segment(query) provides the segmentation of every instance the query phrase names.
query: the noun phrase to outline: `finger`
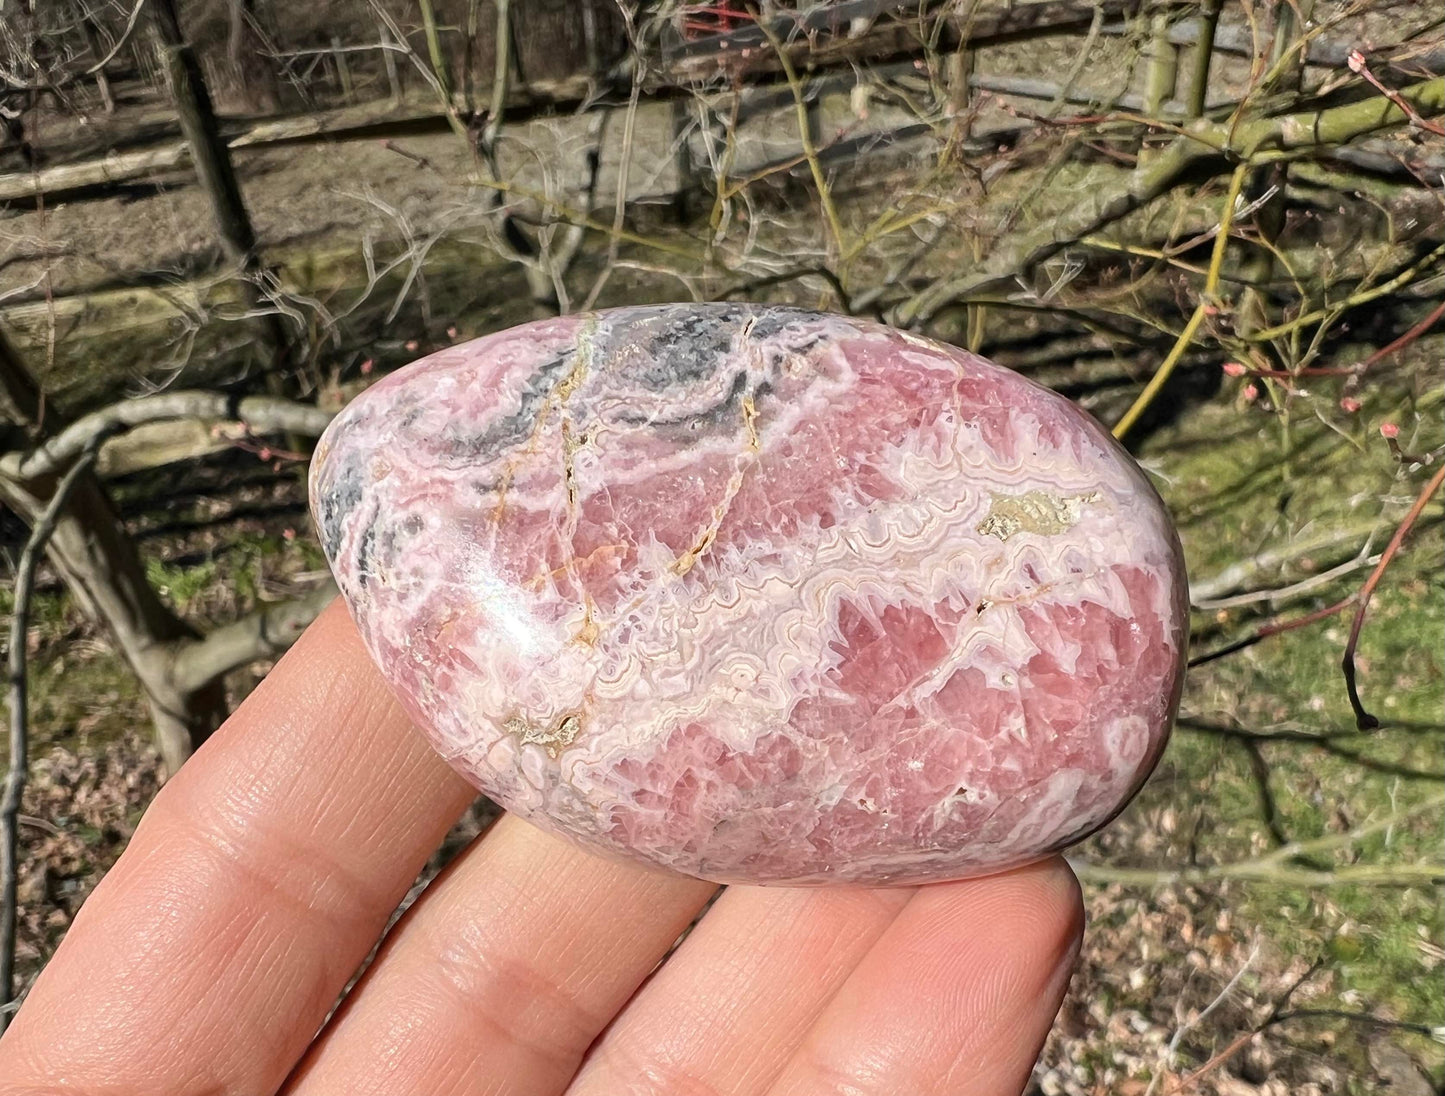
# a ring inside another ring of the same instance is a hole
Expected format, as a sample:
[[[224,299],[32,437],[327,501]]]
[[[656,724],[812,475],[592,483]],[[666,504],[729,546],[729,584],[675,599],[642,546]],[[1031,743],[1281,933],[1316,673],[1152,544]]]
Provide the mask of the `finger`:
[[[506,1093],[514,1096],[561,1092],[589,1045],[652,970],[716,888],[711,884],[596,858],[511,817],[505,817],[429,889],[392,933],[383,949],[299,1070],[288,1090],[293,1096]]]
[[[699,1096],[724,1092],[736,1096],[765,1092],[839,987],[914,894],[913,890],[845,888],[829,890],[733,888],[723,895],[678,950],[621,1015],[590,1054],[567,1096]]]
[[[877,1095],[908,1093],[912,1096],[1019,1096],[1063,997],[1082,933],[1082,904],[1077,882],[1065,863],[1057,859],[1026,869],[989,878],[923,888],[893,922],[829,1004],[772,1090],[770,1096]]]
[[[0,1074],[16,1086],[116,1094],[273,1092],[296,1061],[427,857],[474,794],[416,734],[372,666],[345,611],[334,604],[308,631],[248,700],[157,796],[127,850],[87,903],[0,1045]]]

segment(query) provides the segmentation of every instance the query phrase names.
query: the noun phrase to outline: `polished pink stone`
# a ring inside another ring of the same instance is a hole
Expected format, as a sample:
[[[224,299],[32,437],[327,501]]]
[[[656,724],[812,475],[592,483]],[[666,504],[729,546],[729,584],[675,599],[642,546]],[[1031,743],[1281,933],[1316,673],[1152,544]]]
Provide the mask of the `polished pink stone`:
[[[382,380],[339,414],[315,455],[311,497],[326,552],[369,650],[417,722],[451,763],[507,809],[592,847],[717,881],[914,883],[976,875],[1033,860],[1094,832],[1122,808],[1159,759],[1180,692],[1186,636],[1186,588],[1177,536],[1159,499],[1133,461],[1091,419],[1063,398],[974,355],[864,321],[772,306],[679,305],[629,308],[538,322],[441,351]]]

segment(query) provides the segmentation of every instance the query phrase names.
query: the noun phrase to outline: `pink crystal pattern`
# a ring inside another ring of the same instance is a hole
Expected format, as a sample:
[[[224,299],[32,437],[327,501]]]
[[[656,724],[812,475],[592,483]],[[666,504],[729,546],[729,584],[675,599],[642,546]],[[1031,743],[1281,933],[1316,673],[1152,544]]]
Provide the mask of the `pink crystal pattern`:
[[[382,380],[344,410],[322,440],[314,464],[311,499],[326,553],[367,646],[412,715],[451,764],[508,809],[594,849],[717,881],[784,884],[929,882],[995,871],[1054,852],[1104,825],[1137,790],[1161,754],[1181,691],[1188,605],[1180,547],[1166,510],[1140,470],[1092,419],[1063,398],[977,356],[867,322],[778,306],[681,305],[627,308],[534,323],[441,351]]]

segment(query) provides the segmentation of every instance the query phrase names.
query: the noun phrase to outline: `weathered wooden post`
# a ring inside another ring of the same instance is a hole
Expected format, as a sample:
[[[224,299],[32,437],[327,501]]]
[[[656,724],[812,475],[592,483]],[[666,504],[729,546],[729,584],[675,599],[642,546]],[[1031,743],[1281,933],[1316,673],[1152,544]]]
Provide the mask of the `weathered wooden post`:
[[[104,65],[99,63],[106,57],[103,45],[96,31],[96,25],[88,9],[81,4],[75,6],[76,20],[81,33],[94,70],[92,74],[94,78],[98,95],[105,113],[110,114],[115,111],[115,104],[108,76]]]
[[[227,144],[221,136],[212,101],[194,53],[181,28],[174,0],[152,0],[152,21],[160,42],[163,66],[198,179],[209,200],[224,254],[239,270],[238,288],[248,311],[255,316],[255,325],[266,351],[255,364],[271,394],[284,395],[287,387],[285,370],[291,342],[276,309],[269,307],[258,281],[263,270],[257,250],[257,240],[234,170]],[[309,449],[309,439],[287,435],[288,446],[301,452]]]
[[[253,264],[256,240],[227,148],[221,136],[212,101],[196,56],[183,34],[174,0],[152,0],[152,20],[160,41],[161,63],[178,113],[181,130],[189,148],[198,178],[211,206],[223,249],[230,260],[247,269]]]
[[[332,36],[330,40],[331,53],[343,99],[348,104],[354,101],[354,85],[346,53],[338,36]]]
[[[400,104],[403,94],[403,90],[396,60],[396,44],[387,25],[378,22],[379,37],[382,47],[382,58],[389,89],[390,102],[395,106]]]

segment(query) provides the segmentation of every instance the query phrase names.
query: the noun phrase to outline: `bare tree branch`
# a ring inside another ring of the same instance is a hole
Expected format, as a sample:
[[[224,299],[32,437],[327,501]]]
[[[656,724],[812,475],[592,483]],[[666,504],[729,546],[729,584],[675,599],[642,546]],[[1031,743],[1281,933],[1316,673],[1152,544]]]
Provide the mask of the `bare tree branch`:
[[[16,569],[8,658],[9,698],[9,766],[0,801],[0,1033],[7,1027],[15,998],[14,969],[18,903],[18,816],[28,772],[27,640],[30,602],[33,592],[36,568],[72,490],[89,469],[98,451],[99,439],[92,439],[60,480],[46,508],[35,522]]]
[[[88,67],[67,72],[53,80],[45,80],[32,84],[24,84],[7,81],[0,82],[0,92],[57,92],[84,76],[97,74],[116,57],[131,39],[147,0],[136,0],[123,31],[110,51]]]
[[[156,740],[172,773],[196,744],[218,724],[224,709],[223,689],[206,689],[187,696],[177,693],[166,676],[176,644],[198,638],[197,632],[165,605],[149,582],[137,548],[98,480],[88,469],[65,500],[47,547],[49,560],[87,616],[106,629],[142,685],[156,723]],[[12,438],[44,436],[47,421],[63,431],[68,421],[52,407],[47,412],[45,397],[23,363],[0,334],[0,416],[13,428]],[[0,458],[0,500],[35,524],[50,504],[56,487],[54,475],[25,479],[8,474]]]
[[[255,431],[263,433],[289,433],[312,437],[322,434],[333,414],[320,408],[276,397],[264,396],[237,397],[223,393],[199,390],[182,390],[128,400],[86,415],[29,453],[9,453],[0,458],[0,473],[24,479],[54,472],[96,438],[105,439],[144,423],[185,418],[235,420]]]
[[[806,5],[802,11],[777,11],[766,19],[735,30],[685,43],[668,58],[663,72],[672,79],[693,80],[735,74],[740,70],[780,69],[777,56],[763,52],[771,35],[786,44],[790,52],[814,66],[854,63],[864,59],[875,61],[919,52],[928,37],[942,50],[957,48],[959,36],[954,4],[937,0],[846,0],[842,3]],[[968,40],[975,45],[991,39],[1025,37],[1088,28],[1099,9],[1111,20],[1132,15],[1146,5],[1140,0],[1044,0],[1037,2],[1011,4],[990,12],[975,12],[968,26]],[[864,34],[849,33],[854,19],[877,20]]]
[[[290,647],[305,629],[336,596],[338,591],[335,581],[329,578],[317,588],[295,599],[269,606],[211,632],[202,639],[185,645],[177,655],[173,669],[173,676],[182,690],[196,689],[252,662],[276,657]]]
[[[1346,682],[1348,697],[1357,720],[1357,726],[1362,730],[1374,729],[1380,725],[1378,718],[1365,709],[1359,697],[1356,684],[1355,652],[1371,599],[1386,569],[1433,495],[1445,482],[1445,465],[1438,469],[1422,490],[1409,511],[1396,530],[1377,564],[1358,594],[1355,612],[1342,660],[1342,667]]]
[[[137,0],[127,20],[126,26],[110,51],[90,66],[82,71],[79,75],[90,75],[98,73],[112,60],[116,57],[129,41],[137,25],[146,0]]]
[[[1322,147],[1341,144],[1376,131],[1408,123],[1406,112],[1390,100],[1374,99],[1316,111],[1266,118],[1233,126],[1228,122],[1198,121],[1190,124],[1154,159],[1132,171],[1119,187],[1092,195],[1058,217],[996,249],[974,272],[936,282],[895,309],[894,322],[912,328],[928,323],[941,308],[972,295],[1007,289],[1020,276],[1079,240],[1119,220],[1176,187],[1188,174],[1211,164],[1221,174],[1243,159],[1258,164],[1317,154]],[[1403,90],[1401,96],[1421,116],[1433,116],[1445,109],[1445,81],[1429,80]]]
[[[1159,869],[1120,867],[1092,863],[1069,857],[1070,863],[1082,881],[1151,886],[1163,886],[1233,879],[1312,887],[1357,883],[1393,886],[1433,883],[1445,878],[1445,862],[1351,864],[1324,870],[1296,866],[1300,858],[1353,847],[1366,838],[1417,816],[1437,814],[1445,803],[1445,795],[1440,795],[1352,830],[1303,841],[1290,842],[1256,858],[1222,864]]]
[[[1362,542],[1351,558],[1357,559],[1370,554],[1370,539],[1382,523],[1382,519],[1377,518],[1319,531],[1310,528],[1288,542],[1244,556],[1213,575],[1190,580],[1190,602],[1197,608],[1212,610],[1219,607],[1216,601],[1244,589],[1249,581],[1267,572],[1286,566],[1304,557],[1345,543]]]

